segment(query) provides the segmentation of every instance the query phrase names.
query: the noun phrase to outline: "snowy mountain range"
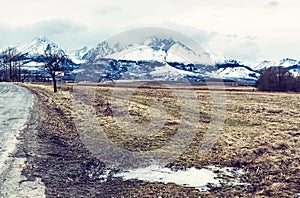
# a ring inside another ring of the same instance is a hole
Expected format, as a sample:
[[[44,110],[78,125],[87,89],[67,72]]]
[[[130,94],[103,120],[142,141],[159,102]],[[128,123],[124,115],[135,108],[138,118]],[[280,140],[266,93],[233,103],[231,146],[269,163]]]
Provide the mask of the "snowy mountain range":
[[[44,37],[36,38],[30,42],[16,46],[15,47],[17,51],[26,54],[27,60],[24,60],[24,67],[28,69],[36,69],[41,66],[41,63],[35,61],[34,57],[45,52],[46,49],[50,47],[53,53],[63,53],[67,55],[74,65],[74,74],[90,70],[89,72],[99,76],[103,79],[129,79],[158,80],[182,80],[187,79],[193,81],[201,81],[205,78],[216,78],[228,81],[240,81],[254,83],[258,78],[261,71],[270,67],[274,67],[283,66],[296,75],[299,73],[300,61],[288,58],[281,60],[277,62],[265,61],[257,65],[246,65],[241,62],[232,59],[220,58],[216,61],[212,61],[213,56],[205,52],[197,53],[182,43],[172,38],[159,38],[152,36],[139,43],[133,43],[123,47],[119,43],[111,44],[105,41],[101,42],[91,49],[84,47],[76,51],[66,52],[60,48],[57,44]]]
[[[277,67],[275,66],[279,67],[280,66],[288,69],[294,66],[296,66],[300,65],[300,61],[294,59],[288,58],[284,58],[286,59],[283,59],[279,61],[275,62],[269,61],[264,61],[258,65],[253,67],[253,69],[257,70],[257,71],[266,69],[270,67]]]
[[[142,61],[147,61],[170,62],[194,62],[192,63],[198,62],[204,58],[209,59],[210,55],[206,53],[202,54],[198,54],[180,42],[179,42],[172,38],[166,38],[160,39],[154,36],[148,38],[144,41],[140,43],[134,43],[123,47],[118,43],[111,45],[108,42],[104,41],[100,43],[93,48],[88,51],[82,58],[90,62],[94,62],[98,59],[105,58],[119,60]]]

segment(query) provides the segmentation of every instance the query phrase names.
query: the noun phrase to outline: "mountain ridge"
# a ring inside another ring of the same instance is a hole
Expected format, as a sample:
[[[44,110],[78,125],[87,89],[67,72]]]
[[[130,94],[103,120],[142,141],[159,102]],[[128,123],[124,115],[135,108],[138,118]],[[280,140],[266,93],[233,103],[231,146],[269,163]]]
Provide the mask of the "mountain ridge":
[[[30,57],[43,54],[49,45],[54,52],[64,53],[69,56],[75,65],[83,65],[85,66],[95,64],[100,61],[103,65],[112,63],[104,60],[112,59],[120,62],[118,67],[122,67],[122,72],[115,70],[120,76],[127,72],[136,71],[134,78],[138,78],[138,71],[142,73],[148,70],[152,64],[149,74],[150,78],[152,74],[159,77],[159,71],[166,75],[178,73],[201,78],[205,77],[214,78],[220,78],[224,80],[235,81],[244,81],[255,82],[258,78],[261,71],[270,67],[282,66],[286,68],[296,75],[300,73],[300,61],[294,59],[288,58],[283,59],[276,62],[266,61],[256,65],[247,65],[238,60],[225,58],[220,58],[218,62],[214,61],[210,62],[211,56],[209,53],[205,52],[198,54],[180,42],[172,38],[159,38],[152,36],[147,38],[142,42],[137,44],[133,43],[123,47],[118,43],[110,44],[106,41],[102,41],[90,49],[86,47],[70,52],[66,52],[60,48],[57,44],[44,37],[37,37],[27,43],[15,46],[17,50]],[[31,65],[36,65],[33,59],[26,63],[27,68]],[[106,71],[102,70],[108,76],[117,76],[114,74],[107,74],[107,71],[113,71],[111,68]],[[157,71],[152,67],[155,62],[158,66]],[[204,60],[204,64],[196,62],[199,60]],[[111,67],[106,65],[103,69]],[[174,76],[169,76],[171,80]],[[135,70],[133,67],[140,68]],[[114,63],[116,67],[119,64]],[[142,64],[145,68],[141,68]],[[191,73],[184,73],[186,72],[193,72]]]

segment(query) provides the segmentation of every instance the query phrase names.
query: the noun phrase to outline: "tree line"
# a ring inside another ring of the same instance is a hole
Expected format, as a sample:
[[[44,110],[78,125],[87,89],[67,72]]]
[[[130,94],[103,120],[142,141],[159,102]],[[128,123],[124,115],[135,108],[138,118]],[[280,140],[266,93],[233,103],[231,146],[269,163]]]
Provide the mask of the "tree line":
[[[30,62],[29,59],[39,63],[43,63],[43,65],[39,68],[50,75],[53,83],[53,91],[57,93],[57,88],[56,77],[58,74],[58,72],[63,72],[66,67],[66,65],[70,64],[70,60],[67,56],[63,51],[54,51],[49,44],[45,49],[43,54],[39,54],[33,57],[28,57],[28,54],[22,54],[21,52],[17,52],[16,48],[8,48],[0,53],[0,81],[13,82],[23,82],[28,72],[27,70],[22,68],[25,62]]]
[[[1,81],[7,81],[12,82],[21,81],[22,79],[22,73],[26,72],[21,68],[22,64],[22,60],[24,59],[24,54],[18,53],[16,49],[14,48],[8,48],[2,52],[0,56],[0,71]]]
[[[296,76],[283,67],[272,67],[262,72],[256,84],[258,90],[261,91],[267,91],[286,92],[300,92],[300,75]]]

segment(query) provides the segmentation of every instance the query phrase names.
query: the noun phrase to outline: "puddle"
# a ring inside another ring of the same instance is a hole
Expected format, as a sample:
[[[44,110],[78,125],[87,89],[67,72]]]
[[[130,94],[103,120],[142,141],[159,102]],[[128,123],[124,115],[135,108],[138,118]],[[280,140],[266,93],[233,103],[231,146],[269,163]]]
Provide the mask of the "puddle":
[[[184,170],[173,171],[169,168],[162,167],[154,165],[148,167],[129,170],[120,172],[114,175],[114,177],[120,177],[125,180],[136,179],[151,182],[174,183],[182,186],[189,187],[193,187],[201,191],[208,191],[209,187],[206,186],[209,184],[213,186],[221,186],[224,182],[228,185],[246,185],[239,180],[243,173],[243,170],[229,167],[223,167],[209,166],[201,169],[191,168]]]

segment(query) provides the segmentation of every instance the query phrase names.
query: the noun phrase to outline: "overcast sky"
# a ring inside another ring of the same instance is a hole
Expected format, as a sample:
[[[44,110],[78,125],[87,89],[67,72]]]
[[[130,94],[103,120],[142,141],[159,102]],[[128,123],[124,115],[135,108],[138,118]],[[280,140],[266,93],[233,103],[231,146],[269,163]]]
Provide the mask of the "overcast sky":
[[[10,0],[0,5],[0,47],[31,41],[34,37],[45,36],[55,42],[62,48],[66,50],[72,50],[86,46],[91,47],[104,40],[120,32],[134,28],[149,26],[162,27],[173,29],[179,31],[195,40],[208,51],[244,61],[277,60],[287,57],[295,58],[300,60],[300,26],[298,22],[300,18],[300,0],[150,0],[76,0]]]

